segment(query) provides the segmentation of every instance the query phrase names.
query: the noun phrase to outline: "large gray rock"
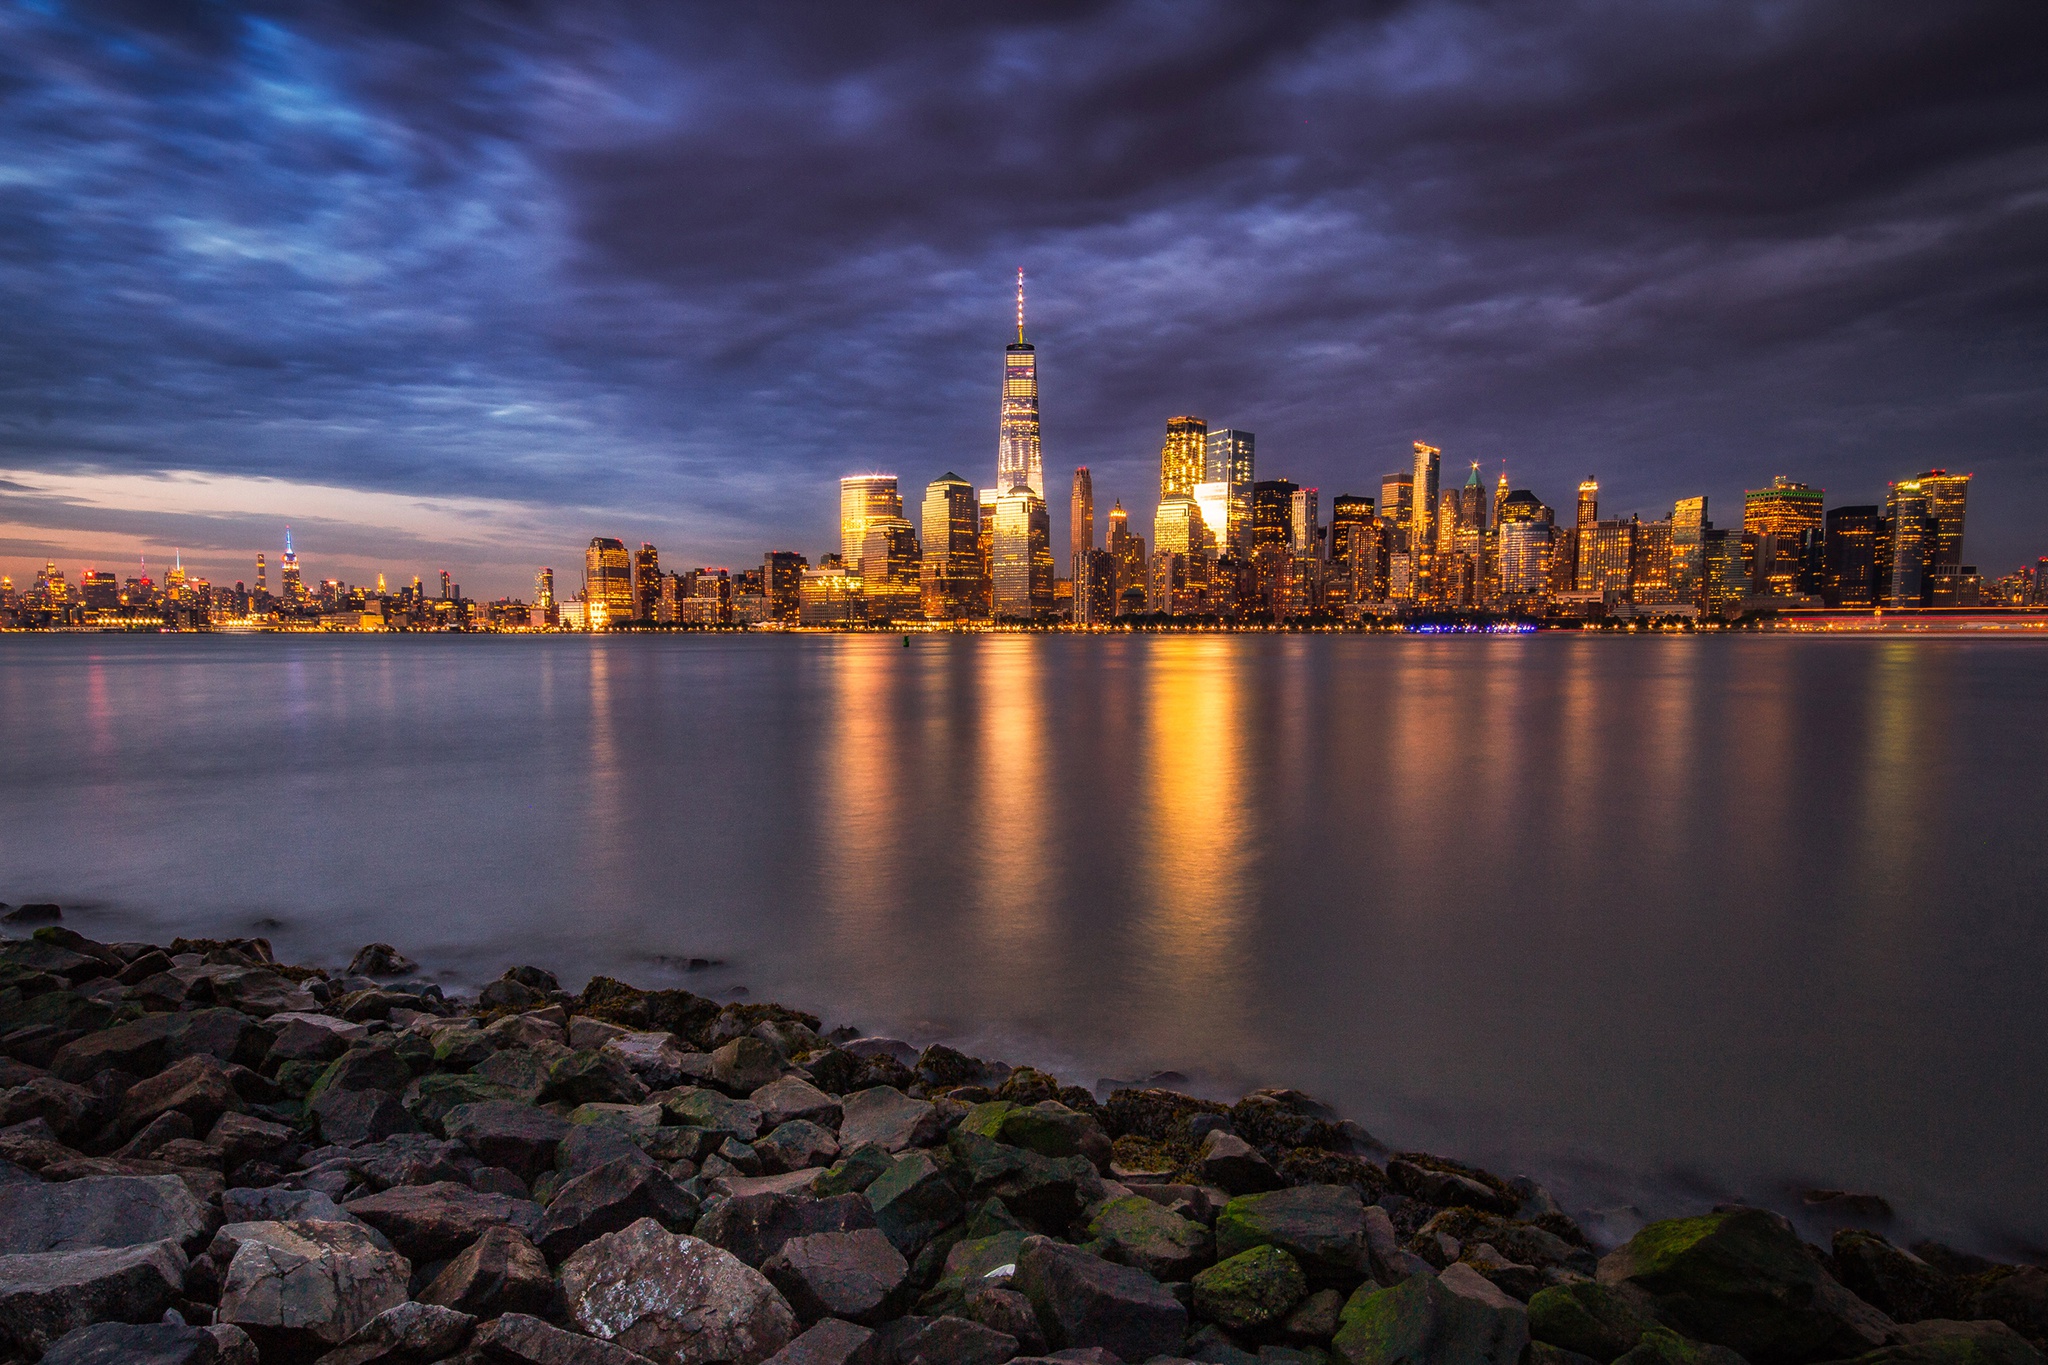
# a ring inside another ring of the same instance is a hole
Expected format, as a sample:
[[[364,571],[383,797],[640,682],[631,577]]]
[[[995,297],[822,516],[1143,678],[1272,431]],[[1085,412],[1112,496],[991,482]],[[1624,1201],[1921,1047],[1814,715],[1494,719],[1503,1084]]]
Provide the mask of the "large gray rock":
[[[705,1362],[757,1365],[787,1345],[795,1334],[796,1319],[785,1299],[761,1274],[732,1255],[694,1237],[670,1233],[652,1219],[644,1219],[621,1231],[600,1237],[574,1253],[561,1267],[559,1278],[569,1318],[586,1333],[664,1362],[689,1365]]]
[[[651,1091],[665,1090],[683,1084],[689,1073],[684,1069],[690,1054],[670,1032],[653,1031],[649,1032],[623,1032],[602,1042],[602,1050],[615,1056]]]
[[[1192,1167],[1203,1183],[1219,1187],[1233,1196],[1275,1190],[1286,1183],[1261,1154],[1244,1140],[1225,1130],[1217,1129],[1210,1132],[1205,1138]]]
[[[43,1365],[218,1365],[220,1351],[215,1338],[204,1329],[169,1323],[140,1324],[102,1323],[75,1330],[54,1343],[42,1357]]]
[[[507,1101],[489,1101],[458,1106],[447,1113],[442,1127],[449,1138],[461,1141],[487,1164],[507,1168],[529,1182],[554,1166],[558,1147],[572,1127],[565,1119],[547,1111]]]
[[[556,1303],[556,1285],[546,1260],[532,1243],[510,1227],[487,1228],[472,1244],[450,1260],[418,1296],[421,1302],[436,1304],[485,1318],[513,1311],[548,1316]]]
[[[831,1131],[816,1123],[807,1120],[795,1119],[784,1122],[751,1144],[766,1172],[773,1173],[828,1167],[838,1158],[840,1146]]]
[[[694,1230],[697,1237],[734,1255],[750,1266],[760,1267],[792,1237],[877,1227],[876,1220],[867,1199],[856,1193],[821,1199],[804,1199],[780,1193],[736,1195],[716,1204],[703,1214]]]
[[[216,1236],[210,1256],[226,1266],[216,1321],[240,1326],[268,1352],[299,1353],[316,1343],[330,1347],[340,1344],[380,1313],[405,1301],[412,1268],[407,1258],[380,1245],[372,1232],[358,1223],[309,1221],[228,1224]]]
[[[219,1217],[176,1176],[122,1177],[85,1177],[62,1183],[16,1183],[0,1185],[0,1254],[6,1255],[135,1245],[168,1239],[178,1242],[188,1254],[198,1251],[219,1225]]]
[[[1094,1211],[1085,1231],[1107,1258],[1139,1269],[1159,1280],[1186,1280],[1213,1260],[1213,1240],[1207,1228],[1139,1195],[1131,1195],[1103,1201]]]
[[[113,1070],[144,1077],[153,1076],[171,1062],[203,1052],[222,1061],[255,1065],[269,1044],[269,1032],[238,1011],[217,1008],[178,1013],[154,1014],[90,1034],[62,1046],[51,1060],[50,1071],[61,1079],[81,1083],[104,1071]]]
[[[1396,1286],[1382,1289],[1368,1281],[1345,1304],[1332,1346],[1336,1356],[1352,1365],[1518,1365],[1529,1340],[1527,1311],[1511,1301],[1504,1306],[1462,1293],[1431,1274],[1418,1273]]]
[[[487,1227],[508,1226],[532,1240],[540,1227],[543,1212],[533,1201],[480,1192],[465,1184],[448,1181],[419,1186],[400,1186],[345,1203],[344,1211],[382,1233],[401,1254],[419,1263],[451,1256],[477,1239]]]
[[[771,1129],[790,1121],[805,1121],[836,1130],[842,1118],[842,1103],[800,1076],[786,1076],[765,1085],[750,1094],[749,1099],[760,1109],[764,1123]]]
[[[123,1133],[135,1133],[162,1113],[177,1111],[189,1118],[197,1131],[208,1131],[223,1113],[245,1109],[225,1064],[210,1054],[198,1053],[178,1060],[156,1075],[135,1084],[121,1098],[118,1122]]]
[[[1015,1357],[1019,1348],[1018,1339],[968,1319],[952,1316],[942,1316],[917,1323],[908,1331],[891,1334],[895,1365],[1002,1365]]]
[[[911,1267],[879,1229],[867,1228],[854,1231],[823,1233],[789,1239],[763,1266],[763,1273],[782,1293],[802,1321],[812,1322],[829,1317],[870,1324],[878,1322],[903,1288]]]
[[[1217,1217],[1214,1232],[1218,1259],[1227,1258],[1258,1245],[1276,1245],[1297,1259],[1311,1279],[1342,1279],[1360,1274],[1368,1268],[1365,1209],[1356,1189],[1350,1186],[1310,1185],[1232,1198]]]
[[[0,1340],[32,1356],[75,1329],[99,1322],[148,1322],[157,1320],[181,1290],[188,1261],[175,1241],[166,1240],[131,1247],[0,1256]]]
[[[747,1095],[767,1085],[790,1069],[781,1052],[763,1040],[748,1035],[732,1040],[717,1048],[710,1054],[710,1071],[713,1082],[731,1095]]]
[[[863,1143],[873,1143],[892,1153],[915,1147],[928,1147],[940,1140],[944,1128],[936,1109],[928,1102],[911,1099],[892,1087],[882,1086],[863,1090],[844,1097],[838,1135],[843,1148],[850,1149]]]
[[[1660,1320],[1695,1340],[1728,1347],[1756,1365],[1795,1365],[1802,1361],[1843,1359],[1880,1348],[1895,1325],[1886,1316],[1847,1291],[1806,1254],[1799,1236],[1782,1216],[1759,1209],[1734,1209],[1701,1217],[1653,1223],[1599,1263],[1599,1282],[1633,1287],[1650,1295]]]
[[[413,1362],[436,1361],[459,1351],[475,1326],[474,1316],[441,1306],[407,1301],[384,1311],[367,1323],[338,1348],[322,1356],[316,1365],[372,1365],[376,1362],[389,1362],[393,1365],[409,1365]]]
[[[1100,1347],[1130,1361],[1178,1352],[1189,1322],[1186,1308],[1164,1286],[1139,1270],[1116,1264],[1046,1237],[1032,1237],[1023,1242],[1012,1287],[1030,1299],[1049,1345],[1054,1349]]]
[[[638,1151],[615,1158],[562,1185],[548,1205],[534,1239],[540,1250],[552,1261],[557,1261],[599,1236],[622,1229],[643,1218],[652,1218],[670,1231],[689,1231],[697,1218],[698,1202]]]
[[[317,1190],[297,1190],[278,1187],[230,1188],[222,1195],[222,1221],[226,1223],[253,1222],[289,1222],[301,1220],[336,1221],[360,1221],[344,1211],[329,1195]]]
[[[905,1256],[914,1256],[931,1238],[964,1216],[964,1203],[942,1166],[927,1152],[915,1151],[905,1154],[868,1186],[864,1196],[873,1211],[876,1224]]]
[[[876,1334],[872,1329],[835,1319],[825,1319],[806,1330],[768,1360],[767,1365],[886,1365],[879,1359],[876,1347]]]
[[[381,1090],[332,1088],[323,1092],[309,1102],[308,1109],[317,1120],[323,1140],[337,1144],[355,1144],[381,1141],[393,1135],[417,1131],[418,1124],[414,1115],[405,1108],[399,1096]]]
[[[487,1322],[477,1329],[471,1344],[488,1361],[512,1365],[655,1365],[648,1358],[614,1343],[563,1330],[524,1313],[509,1313],[493,1321]]]
[[[663,1093],[658,1099],[665,1114],[672,1123],[702,1130],[713,1137],[731,1137],[743,1142],[750,1142],[759,1135],[763,1121],[761,1110],[750,1100],[736,1099],[707,1088],[683,1087]]]

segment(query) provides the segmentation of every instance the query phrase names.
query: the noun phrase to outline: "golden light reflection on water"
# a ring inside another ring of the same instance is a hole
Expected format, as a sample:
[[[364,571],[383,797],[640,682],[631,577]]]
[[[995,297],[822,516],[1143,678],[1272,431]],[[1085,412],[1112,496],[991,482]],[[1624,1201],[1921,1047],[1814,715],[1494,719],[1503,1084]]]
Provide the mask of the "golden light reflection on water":
[[[890,694],[894,685],[894,657],[877,641],[852,638],[832,642],[826,660],[830,699],[825,724],[823,772],[825,791],[818,818],[822,839],[821,881],[824,907],[838,937],[850,947],[888,926],[902,895],[897,860],[905,833],[900,790],[904,762]]]
[[[1131,1017],[1146,1027],[1170,1026],[1172,1034],[1145,1040],[1184,1055],[1201,1055],[1201,1050],[1239,1033],[1245,1022],[1245,935],[1250,893],[1249,874],[1256,831],[1250,807],[1239,684],[1243,663],[1229,640],[1199,638],[1155,641],[1145,660],[1147,700],[1137,896],[1135,960],[1143,963]]]
[[[1903,889],[1920,882],[1930,802],[1940,798],[1930,787],[1930,776],[1939,769],[1928,753],[1938,733],[1929,676],[1930,652],[1919,642],[1884,642],[1872,673],[1860,806],[1862,813],[1857,864],[1863,874],[1864,892],[1877,904],[1896,905]]]
[[[626,826],[625,774],[623,770],[616,727],[610,642],[593,640],[588,651],[588,682],[590,701],[590,750],[586,778],[589,793],[583,829],[583,845],[595,875],[606,878],[624,875],[628,862],[630,833]]]
[[[1638,811],[1638,845],[1647,856],[1658,858],[1674,871],[1689,851],[1692,832],[1685,825],[1696,809],[1698,704],[1696,686],[1700,655],[1699,640],[1673,639],[1653,642],[1661,647],[1636,727],[1640,748],[1639,761],[1647,794]]]
[[[1028,999],[1050,931],[1053,860],[1050,856],[1052,783],[1047,768],[1051,739],[1045,707],[1042,645],[1029,637],[998,638],[982,643],[974,658],[980,782],[972,807],[979,818],[960,831],[975,850],[976,916],[971,930],[986,963],[994,968],[987,983],[999,999]]]

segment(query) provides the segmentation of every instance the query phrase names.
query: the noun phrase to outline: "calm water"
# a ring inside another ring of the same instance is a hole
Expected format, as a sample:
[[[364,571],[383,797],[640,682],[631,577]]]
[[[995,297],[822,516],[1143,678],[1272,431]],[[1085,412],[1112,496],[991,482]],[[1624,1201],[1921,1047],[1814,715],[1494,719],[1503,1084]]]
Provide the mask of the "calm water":
[[[517,961],[801,1003],[840,1021],[1047,1063],[1084,1082],[1171,1067],[1218,1091],[1282,1082],[1328,1096],[1390,1143],[1458,1153],[1544,1177],[1581,1210],[1629,1204],[1654,1215],[1738,1195],[1781,1202],[1788,1181],[1878,1190],[1908,1225],[1986,1244],[2048,1243],[2048,846],[2043,831],[2048,645],[2020,642],[1775,639],[965,638],[836,639],[13,639],[0,641],[0,899],[83,904],[66,921],[101,938],[241,932],[268,916],[281,954],[338,965],[363,940],[390,940],[454,982],[474,983]],[[696,955],[726,964],[687,975],[666,960]]]

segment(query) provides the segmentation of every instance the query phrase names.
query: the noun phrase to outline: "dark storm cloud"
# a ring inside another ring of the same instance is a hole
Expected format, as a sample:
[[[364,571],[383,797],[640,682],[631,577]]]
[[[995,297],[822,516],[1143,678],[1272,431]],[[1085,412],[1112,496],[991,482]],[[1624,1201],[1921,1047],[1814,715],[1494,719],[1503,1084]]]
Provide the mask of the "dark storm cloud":
[[[2048,11],[2009,4],[1034,6],[1023,17],[966,6],[18,7],[0,27],[0,469],[183,469],[587,511],[588,530],[664,539],[680,558],[748,559],[768,542],[816,551],[831,539],[832,478],[878,464],[917,484],[950,466],[980,481],[992,473],[995,368],[1012,268],[1031,271],[1051,491],[1078,462],[1147,519],[1163,418],[1186,410],[1258,431],[1264,471],[1369,494],[1417,436],[1510,473],[1557,504],[1591,471],[1611,508],[1659,514],[1675,495],[1711,492],[1717,521],[1739,520],[1739,490],[1789,472],[1852,502],[1933,463],[1976,470],[1969,555],[1991,569],[2047,548],[2042,345],[2048,306],[2048,95],[2037,75]],[[489,558],[564,557],[564,546],[505,547]]]

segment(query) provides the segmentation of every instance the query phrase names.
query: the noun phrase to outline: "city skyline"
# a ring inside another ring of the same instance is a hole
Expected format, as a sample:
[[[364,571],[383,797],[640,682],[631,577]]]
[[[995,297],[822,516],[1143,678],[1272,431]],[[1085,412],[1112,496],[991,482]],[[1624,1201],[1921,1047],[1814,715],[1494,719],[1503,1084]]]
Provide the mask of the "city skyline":
[[[1263,455],[1302,486],[1366,493],[1416,438],[1553,491],[1597,467],[1609,503],[1651,515],[1702,490],[1723,505],[1776,472],[1866,499],[1906,471],[1967,468],[1998,489],[1971,531],[1986,569],[2031,557],[2048,511],[2037,184],[2048,104],[2030,64],[2048,17],[1987,2],[1881,16],[1838,2],[1587,15],[1442,4],[1210,14],[1166,32],[1144,6],[1106,4],[1050,16],[904,13],[787,25],[749,14],[529,11],[483,26],[473,16],[30,8],[0,16],[0,69],[17,95],[0,114],[13,250],[0,387],[0,571],[171,557],[219,580],[289,523],[333,574],[446,568],[480,594],[524,593],[535,552],[558,559],[598,525],[688,560],[734,564],[763,543],[819,545],[836,477],[860,467],[986,479],[987,351],[1026,268],[1053,543],[1065,547],[1064,471],[1085,464],[1148,530],[1158,422],[1178,413],[1260,433]]]

